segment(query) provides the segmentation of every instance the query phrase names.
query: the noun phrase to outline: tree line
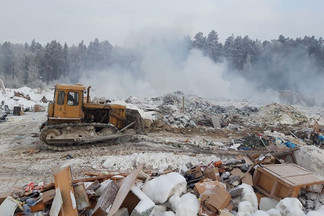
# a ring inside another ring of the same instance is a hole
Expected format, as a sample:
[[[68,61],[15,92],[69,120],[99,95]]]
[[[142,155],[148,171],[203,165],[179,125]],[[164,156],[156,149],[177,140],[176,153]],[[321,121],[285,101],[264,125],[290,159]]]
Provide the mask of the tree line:
[[[187,43],[189,48],[186,52],[190,52],[191,48],[201,50],[203,54],[211,59],[216,63],[225,63],[228,67],[227,73],[229,74],[242,76],[246,79],[257,84],[260,89],[265,89],[269,88],[277,90],[289,89],[295,90],[299,88],[295,80],[301,80],[311,82],[315,76],[324,76],[324,47],[322,38],[316,38],[313,36],[293,39],[285,37],[281,35],[276,39],[268,41],[252,40],[247,36],[243,37],[231,35],[223,43],[219,41],[217,32],[213,30],[206,36],[201,32],[197,33],[192,39],[187,37],[183,39]],[[4,80],[7,86],[12,87],[28,86],[33,87],[41,87],[46,84],[50,83],[63,77],[69,77],[71,82],[78,82],[80,75],[84,72],[96,71],[108,69],[117,65],[130,71],[134,71],[138,70],[138,63],[141,58],[141,53],[140,49],[130,49],[112,45],[107,41],[100,41],[96,39],[87,45],[82,41],[77,45],[68,46],[66,43],[62,44],[55,40],[43,45],[34,40],[30,43],[18,44],[7,42],[0,44],[0,78]]]

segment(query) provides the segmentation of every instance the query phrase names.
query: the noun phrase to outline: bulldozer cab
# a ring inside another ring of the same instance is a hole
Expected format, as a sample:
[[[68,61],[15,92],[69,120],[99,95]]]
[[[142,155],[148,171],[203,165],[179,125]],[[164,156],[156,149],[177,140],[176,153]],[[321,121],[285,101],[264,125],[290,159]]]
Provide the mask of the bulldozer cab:
[[[83,118],[84,115],[82,110],[83,104],[83,93],[85,89],[85,87],[81,85],[56,85],[55,87],[54,102],[53,100],[54,106],[54,110],[53,117],[55,118],[66,119],[79,119]]]

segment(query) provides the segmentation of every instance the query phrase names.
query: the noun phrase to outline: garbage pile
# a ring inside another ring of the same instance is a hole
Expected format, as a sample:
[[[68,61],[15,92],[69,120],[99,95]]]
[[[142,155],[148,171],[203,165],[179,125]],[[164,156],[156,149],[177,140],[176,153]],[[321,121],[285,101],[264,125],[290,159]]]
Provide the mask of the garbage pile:
[[[272,137],[271,142],[283,143],[288,147],[293,147],[297,145],[315,145],[319,146],[323,145],[324,140],[323,129],[316,122],[320,120],[320,116],[315,119],[300,111],[296,107],[275,103],[257,107],[249,105],[246,101],[236,105],[232,100],[230,104],[234,104],[237,106],[223,104],[223,106],[219,105],[219,101],[207,99],[192,95],[184,94],[180,91],[149,99],[139,99],[134,97],[130,97],[125,100],[126,105],[135,106],[141,110],[141,114],[144,119],[144,125],[147,132],[166,131],[176,133],[206,133],[210,135],[217,134],[225,138],[229,138],[234,140],[240,137],[251,136],[251,134],[260,134],[266,131],[278,131],[278,134],[266,134],[266,137]],[[259,147],[264,147],[265,145],[259,141]],[[245,146],[248,150],[256,146]],[[149,112],[153,117],[146,118]],[[257,145],[257,142],[252,143]]]
[[[179,91],[171,93],[164,96],[148,99],[141,100],[134,97],[130,97],[124,101],[127,103],[135,105],[144,110],[149,111],[156,111],[155,116],[155,121],[162,121],[162,123],[157,126],[169,125],[174,128],[181,128],[202,126],[215,127],[211,118],[215,116],[219,118],[220,123],[219,127],[225,127],[232,123],[243,123],[242,117],[250,116],[253,113],[258,111],[257,107],[244,106],[240,109],[233,106],[227,106],[225,107],[217,105],[214,101],[191,95],[186,95]]]
[[[207,216],[220,215],[224,216],[237,215],[277,215],[281,216],[296,215],[322,215],[324,211],[324,178],[289,161],[295,162],[292,155],[294,150],[275,153],[241,155],[227,160],[212,161],[208,164],[193,165],[189,163],[175,170],[168,170],[158,173],[143,169],[141,165],[128,174],[119,172],[99,173],[84,173],[90,177],[79,179],[73,179],[70,166],[55,174],[53,183],[46,184],[42,183],[30,183],[9,193],[0,195],[0,215],[49,215],[53,216],[62,215],[108,216],[117,215],[128,216],[149,215],[154,216],[165,215],[189,216],[194,215]]]
[[[242,103],[238,107],[232,106],[234,105],[222,106],[218,105],[216,101],[209,99],[202,98],[197,96],[184,94],[180,91],[168,94],[163,96],[149,99],[139,99],[134,97],[130,97],[125,100],[127,104],[137,105],[140,109],[147,111],[156,111],[154,121],[161,121],[162,123],[155,125],[161,127],[165,125],[169,125],[174,128],[184,128],[200,126],[204,126],[218,128],[227,128],[231,129],[236,128],[252,126],[262,126],[266,125],[275,126],[282,124],[293,125],[303,123],[308,121],[306,114],[300,112],[292,106],[273,103],[265,106],[257,107]]]

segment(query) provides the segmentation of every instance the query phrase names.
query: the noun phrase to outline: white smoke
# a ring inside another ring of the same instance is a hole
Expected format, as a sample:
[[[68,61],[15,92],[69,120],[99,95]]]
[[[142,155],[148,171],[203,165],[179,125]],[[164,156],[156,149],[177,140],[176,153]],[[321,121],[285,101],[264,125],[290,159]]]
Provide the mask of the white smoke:
[[[123,67],[117,66],[109,70],[101,71],[93,71],[90,73],[84,73],[80,82],[86,85],[91,85],[94,96],[103,96],[110,99],[122,99],[129,96],[142,97],[152,97],[179,90],[185,93],[211,98],[251,98],[255,99],[262,98],[272,99],[277,97],[277,94],[273,92],[260,92],[256,91],[254,86],[238,75],[229,76],[227,63],[215,63],[208,57],[203,55],[201,51],[194,49],[189,50],[189,42],[177,31],[173,34],[169,33],[165,34],[154,31],[144,31],[153,33],[149,36],[146,32],[143,38],[140,33],[133,35],[133,41],[128,41],[128,45],[137,50],[141,53],[141,57],[136,66],[136,71],[131,71]]]

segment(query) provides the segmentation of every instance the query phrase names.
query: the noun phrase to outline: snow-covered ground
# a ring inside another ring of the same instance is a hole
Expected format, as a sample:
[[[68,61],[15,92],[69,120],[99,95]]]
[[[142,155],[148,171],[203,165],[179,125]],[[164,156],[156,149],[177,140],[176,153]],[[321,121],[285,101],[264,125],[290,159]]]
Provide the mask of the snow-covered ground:
[[[43,102],[40,100],[44,97],[48,100],[52,100],[53,98],[54,89],[53,88],[43,89],[32,89],[28,87],[23,87],[16,89],[12,89],[6,88],[6,93],[0,93],[0,102],[3,101],[5,105],[8,105],[11,110],[12,110],[14,106],[20,106],[24,108],[25,109],[34,107],[36,104],[45,106],[48,104]],[[15,96],[15,92],[20,93],[25,96],[25,97],[23,97]],[[26,99],[27,96],[27,98],[29,97],[30,99]]]

